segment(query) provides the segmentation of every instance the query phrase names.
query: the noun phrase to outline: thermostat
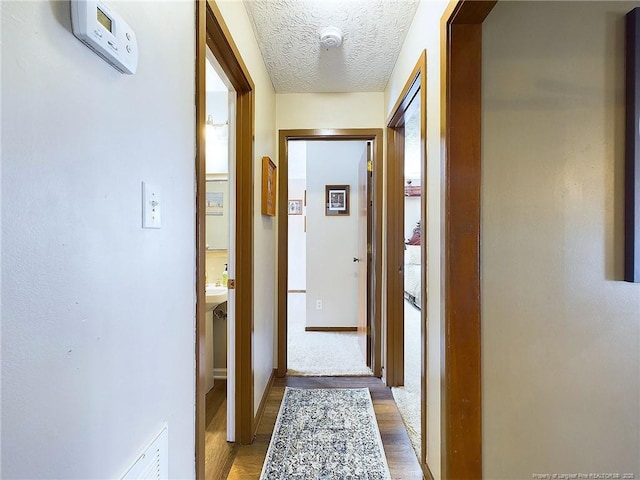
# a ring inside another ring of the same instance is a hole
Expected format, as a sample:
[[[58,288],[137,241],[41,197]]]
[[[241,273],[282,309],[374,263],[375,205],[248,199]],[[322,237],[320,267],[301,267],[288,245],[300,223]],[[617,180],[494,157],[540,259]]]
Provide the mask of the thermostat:
[[[130,74],[135,74],[138,61],[138,51],[135,33],[122,17],[112,10],[104,2],[97,0],[71,0],[71,16],[73,32],[76,37],[115,68],[123,73]]]

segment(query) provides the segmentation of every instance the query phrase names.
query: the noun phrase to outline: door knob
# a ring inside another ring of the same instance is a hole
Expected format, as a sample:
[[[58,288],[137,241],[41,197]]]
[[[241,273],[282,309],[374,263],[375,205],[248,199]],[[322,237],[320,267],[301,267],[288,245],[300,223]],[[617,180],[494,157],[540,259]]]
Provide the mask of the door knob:
[[[360,259],[356,257],[354,257],[353,260],[353,262],[360,262]]]

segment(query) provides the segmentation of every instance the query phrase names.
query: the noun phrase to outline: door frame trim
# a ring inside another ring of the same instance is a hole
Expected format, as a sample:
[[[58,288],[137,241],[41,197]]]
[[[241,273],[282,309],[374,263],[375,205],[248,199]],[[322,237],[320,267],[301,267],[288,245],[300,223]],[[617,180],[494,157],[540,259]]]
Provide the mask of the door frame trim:
[[[481,75],[482,71],[482,23],[498,0],[453,0],[446,9],[441,20],[441,124],[442,164],[444,168],[444,199],[445,246],[443,271],[444,277],[445,303],[442,329],[441,362],[442,379],[441,412],[442,478],[454,480],[482,479],[482,390],[481,367],[481,282],[480,247],[481,235],[480,198],[482,151],[481,147],[482,135]]]
[[[400,386],[404,384],[404,276],[398,275],[404,264],[404,115],[413,100],[420,94],[420,132],[423,193],[426,185],[426,50],[420,56],[396,102],[387,122],[387,160],[386,164],[387,210],[386,239],[387,251],[386,271],[387,279],[385,321],[387,332],[385,378],[387,386]],[[423,234],[426,226],[426,194],[421,197],[421,218]],[[422,268],[421,300],[426,301],[426,269]],[[426,302],[421,309],[422,326],[426,326]],[[423,240],[421,251],[422,259],[426,258],[426,246]],[[422,341],[424,350],[424,331]]]
[[[404,384],[404,276],[397,275],[404,262],[404,124],[404,116],[413,100],[419,99],[420,121],[421,184],[422,188],[420,205],[421,211],[420,219],[422,228],[421,255],[423,266],[421,273],[421,380],[421,447],[420,464],[427,478],[433,478],[428,462],[427,453],[427,414],[426,410],[427,388],[428,331],[427,262],[428,241],[426,236],[427,214],[427,189],[428,183],[426,126],[427,98],[427,50],[423,50],[395,104],[387,123],[387,139],[388,143],[387,160],[387,279],[386,302],[387,347],[386,378],[388,386],[398,386]]]
[[[382,369],[381,303],[382,299],[382,189],[383,129],[296,129],[292,130],[282,129],[279,133],[278,196],[278,258],[277,311],[278,315],[277,326],[277,377],[285,377],[287,369],[287,306],[288,264],[288,140],[356,140],[371,141],[373,145],[373,193],[372,270],[369,274],[374,290],[371,337],[372,351],[372,373],[380,378]]]
[[[255,127],[254,84],[217,5],[213,0],[197,0],[195,4],[196,22],[195,88],[196,110],[196,153],[195,157],[196,191],[196,307],[195,330],[195,446],[196,478],[204,478],[205,458],[206,401],[205,396],[205,328],[206,316],[205,271],[206,242],[205,229],[206,157],[205,138],[206,112],[206,48],[211,50],[236,92],[236,198],[236,314],[236,389],[236,442],[242,444],[252,443],[253,435],[254,412],[253,405],[253,380],[251,334],[253,327],[253,138]]]

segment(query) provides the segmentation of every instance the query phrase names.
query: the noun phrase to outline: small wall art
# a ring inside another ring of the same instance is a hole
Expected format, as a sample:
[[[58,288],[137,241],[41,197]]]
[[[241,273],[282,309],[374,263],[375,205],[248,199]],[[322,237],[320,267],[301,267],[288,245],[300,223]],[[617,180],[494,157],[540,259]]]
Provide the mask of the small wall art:
[[[290,199],[288,202],[288,214],[291,215],[302,215],[302,200],[300,199]]]
[[[224,211],[224,196],[223,192],[206,192],[206,215],[222,216]]]
[[[349,216],[349,185],[325,185],[325,203],[326,207],[325,212],[326,216]]]
[[[262,175],[262,215],[275,216],[276,212],[276,181],[277,179],[276,174],[277,170],[275,165],[271,159],[267,156],[263,156]]]

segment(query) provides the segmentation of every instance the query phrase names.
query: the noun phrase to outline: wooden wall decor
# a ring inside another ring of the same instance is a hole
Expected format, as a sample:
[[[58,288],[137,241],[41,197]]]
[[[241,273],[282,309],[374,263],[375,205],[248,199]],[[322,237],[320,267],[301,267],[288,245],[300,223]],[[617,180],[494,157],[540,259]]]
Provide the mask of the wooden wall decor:
[[[276,212],[276,190],[277,182],[276,167],[272,160],[266,155],[262,160],[262,215],[275,216]]]
[[[629,282],[640,283],[640,161],[638,157],[640,152],[640,10],[640,6],[629,12],[626,16],[626,94],[625,171],[625,270],[624,279]]]

